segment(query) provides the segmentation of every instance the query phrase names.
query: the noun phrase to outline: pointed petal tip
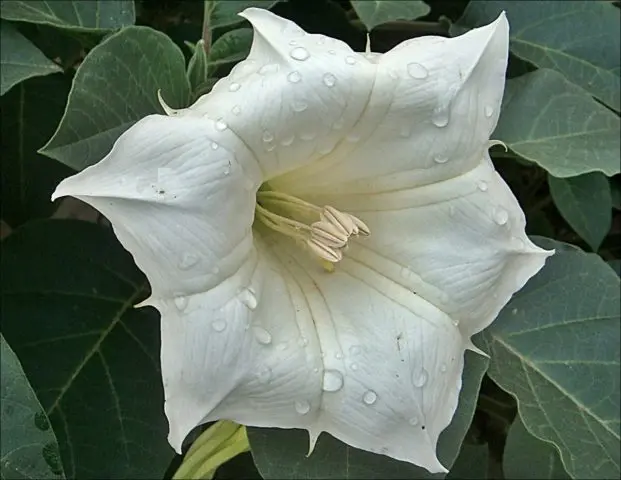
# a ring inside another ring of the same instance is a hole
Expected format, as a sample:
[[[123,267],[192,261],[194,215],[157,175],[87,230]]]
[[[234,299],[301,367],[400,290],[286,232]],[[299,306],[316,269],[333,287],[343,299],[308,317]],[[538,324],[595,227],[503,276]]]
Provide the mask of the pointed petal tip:
[[[314,450],[318,439],[322,432],[323,431],[319,431],[318,434],[310,429],[308,430],[309,438],[309,449],[307,455],[306,453],[306,458],[310,457]]]
[[[466,343],[466,349],[471,351],[486,358],[490,358],[489,354],[482,350],[473,343],[471,339],[468,339]]]

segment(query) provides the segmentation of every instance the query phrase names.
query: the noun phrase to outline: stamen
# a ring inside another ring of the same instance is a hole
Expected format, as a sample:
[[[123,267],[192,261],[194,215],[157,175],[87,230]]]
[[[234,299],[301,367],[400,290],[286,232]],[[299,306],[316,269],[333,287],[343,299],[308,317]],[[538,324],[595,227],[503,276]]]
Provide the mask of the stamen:
[[[342,260],[342,252],[338,249],[333,248],[328,246],[321,242],[320,242],[313,238],[309,238],[306,243],[312,251],[321,258],[330,262],[336,263]]]
[[[339,211],[333,207],[329,206],[325,206],[322,213],[320,217],[323,221],[327,221],[335,226],[339,229],[348,237],[352,234],[356,226],[350,215]]]
[[[341,248],[347,243],[348,237],[347,235],[343,235],[339,229],[330,223],[323,221],[312,223],[311,228],[311,236],[331,247]]]

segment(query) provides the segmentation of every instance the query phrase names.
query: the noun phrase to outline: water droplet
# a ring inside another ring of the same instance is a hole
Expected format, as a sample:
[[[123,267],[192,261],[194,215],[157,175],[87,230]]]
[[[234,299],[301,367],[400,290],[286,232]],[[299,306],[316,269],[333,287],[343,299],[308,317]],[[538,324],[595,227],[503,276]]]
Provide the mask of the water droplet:
[[[399,77],[398,73],[394,70],[389,70],[388,74],[392,80],[397,80]]]
[[[428,379],[428,375],[427,371],[423,368],[413,376],[412,382],[415,387],[421,388],[426,384]]]
[[[335,352],[335,357],[337,360],[341,360],[345,357],[344,356],[341,352],[337,352],[336,354]]]
[[[355,363],[351,363],[350,365],[350,369],[353,371],[357,371],[358,369],[358,365]]]
[[[484,107],[484,115],[488,118],[492,116],[494,112],[494,108],[491,106],[488,105]]]
[[[228,127],[227,123],[221,118],[215,122],[215,126],[216,130],[221,131],[223,131],[227,129]]]
[[[508,211],[501,207],[496,207],[493,212],[493,218],[494,222],[501,226],[506,224],[509,220],[509,216]]]
[[[307,103],[303,101],[293,101],[292,105],[292,109],[296,112],[301,112],[305,111],[308,107]]]
[[[267,131],[264,131],[262,138],[264,142],[271,142],[274,140],[274,136],[271,132],[266,130]]]
[[[351,56],[347,56],[345,59],[345,62],[349,65],[354,65],[356,62],[355,58]]]
[[[299,338],[297,342],[300,347],[306,347],[308,344],[309,343],[307,338],[302,336],[302,337]]]
[[[334,55],[337,53],[333,50],[328,50],[328,52],[330,55]]]
[[[441,128],[446,127],[449,122],[449,107],[436,107],[432,113],[432,119],[431,117],[432,122],[436,127]]]
[[[327,392],[336,392],[340,390],[343,386],[343,378],[342,374],[338,371],[334,370],[325,370],[323,378],[323,390]]]
[[[254,292],[251,288],[246,288],[241,290],[239,294],[239,298],[242,303],[248,308],[252,310],[256,309],[258,302],[257,298]]]
[[[300,400],[302,401],[296,401],[295,404],[295,409],[298,414],[303,415],[307,414],[310,410],[311,407],[309,402],[304,400]]]
[[[294,135],[290,135],[290,136],[285,137],[280,141],[281,145],[286,146],[288,146],[292,144],[294,140]]]
[[[328,87],[332,87],[336,85],[337,79],[334,75],[330,73],[326,73],[323,77],[323,83]]]
[[[321,45],[325,44],[326,41],[326,37],[323,35],[319,34],[318,36],[317,34],[317,45]]]
[[[518,309],[516,308],[515,308],[511,311],[512,315],[516,315],[518,313]]]
[[[182,255],[182,257],[178,264],[178,268],[182,270],[187,270],[194,266],[198,263],[198,259],[199,260],[197,256],[188,252],[187,252]]]
[[[443,373],[446,373],[447,369],[447,368],[446,364],[442,363],[440,367],[440,371]]]
[[[238,91],[241,87],[242,86],[238,83],[234,82],[229,85],[229,91],[234,92]]]
[[[363,394],[363,402],[368,405],[373,405],[377,400],[377,395],[374,391],[370,390],[369,390]]]
[[[279,343],[276,347],[278,351],[284,351],[288,349],[289,345],[290,344],[286,341]]]
[[[188,305],[188,298],[184,296],[179,296],[174,299],[174,303],[178,310],[182,311],[186,309]]]
[[[215,142],[211,142],[210,146],[213,151],[214,149],[214,151],[218,149],[219,148],[219,144]]]
[[[298,83],[300,82],[302,77],[301,76],[299,72],[295,71],[294,71],[290,73],[289,73],[287,77],[288,81],[292,83]]]
[[[416,62],[412,62],[407,65],[407,71],[410,76],[415,79],[424,79],[428,77],[429,73],[427,69],[422,65]]]
[[[212,322],[212,328],[217,332],[221,332],[225,330],[226,328],[226,322],[223,320],[216,320]]]
[[[241,107],[240,105],[236,105],[232,107],[232,113],[237,116],[241,114]]]
[[[217,275],[220,271],[219,267],[217,265],[215,266],[214,266],[212,270],[211,269],[211,273],[214,275]]]
[[[439,164],[443,164],[447,162],[448,161],[448,157],[444,155],[437,155],[433,157],[434,162]]]
[[[415,426],[418,425],[419,421],[419,419],[415,416],[413,417],[411,417],[408,422],[411,426]]]
[[[304,141],[310,141],[316,138],[317,134],[318,133],[314,132],[310,131],[312,132],[304,132],[299,135],[300,139]]]
[[[279,71],[279,65],[277,64],[266,64],[259,69],[258,72],[261,75],[265,75],[271,73],[275,73]]]
[[[44,412],[37,412],[34,416],[34,422],[36,427],[40,430],[45,431],[49,429],[50,425],[47,417]]]
[[[317,151],[318,151],[318,153],[322,155],[326,155],[333,151],[335,146],[334,144],[325,144],[327,145],[320,146]]]
[[[290,51],[290,56],[294,59],[299,61],[303,61],[307,60],[310,56],[309,52],[304,48],[302,47],[296,47]]]
[[[480,191],[484,192],[488,190],[488,183],[482,180],[477,183],[477,187]]]
[[[359,355],[362,351],[362,350],[361,346],[358,345],[354,345],[350,347],[349,351],[352,356],[354,356]]]
[[[293,40],[292,39],[289,43],[289,45],[294,46],[296,46],[297,45],[297,41]]]
[[[451,321],[451,323],[454,325],[452,326],[458,327],[460,323],[460,320],[456,318],[452,318]]]
[[[318,374],[320,370],[319,368],[315,367],[314,369],[313,367],[313,372],[314,374]]]
[[[272,372],[271,368],[267,367],[264,367],[257,372],[256,376],[260,383],[265,383],[269,382],[272,376]]]
[[[265,329],[261,327],[253,327],[254,334],[257,341],[259,343],[263,345],[269,345],[272,341],[272,337],[270,333]]]
[[[361,137],[359,134],[355,133],[351,133],[346,136],[347,141],[354,143],[358,142],[359,141]]]

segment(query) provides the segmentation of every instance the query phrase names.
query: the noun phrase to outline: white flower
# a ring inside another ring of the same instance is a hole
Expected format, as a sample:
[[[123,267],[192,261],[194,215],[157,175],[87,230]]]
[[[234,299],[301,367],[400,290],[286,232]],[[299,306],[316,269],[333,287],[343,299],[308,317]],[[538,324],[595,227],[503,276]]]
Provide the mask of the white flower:
[[[411,462],[434,472],[446,471],[435,456],[438,435],[450,422],[457,406],[465,348],[474,349],[469,337],[489,325],[514,293],[542,267],[548,254],[525,237],[525,217],[512,193],[494,169],[487,151],[500,109],[508,51],[508,24],[503,14],[492,24],[453,39],[426,37],[403,42],[385,55],[356,54],[342,41],[307,33],[289,21],[257,8],[243,12],[255,29],[251,55],[190,108],[144,118],[123,134],[103,161],[60,183],[53,197],[72,195],[94,206],[110,219],[117,236],[149,279],[153,293],[147,302],[162,313],[162,368],[171,443],[178,452],[187,433],[199,423],[225,418],[250,426],[308,429],[312,444],[325,431],[355,447]]]

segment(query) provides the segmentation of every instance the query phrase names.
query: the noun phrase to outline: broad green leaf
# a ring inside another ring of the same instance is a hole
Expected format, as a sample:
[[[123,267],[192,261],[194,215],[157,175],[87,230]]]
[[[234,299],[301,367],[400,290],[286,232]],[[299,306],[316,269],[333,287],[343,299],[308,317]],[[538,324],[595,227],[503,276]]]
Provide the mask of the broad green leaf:
[[[248,8],[255,7],[265,9],[270,9],[281,0],[205,0],[205,15],[204,20],[211,31],[216,28],[234,24],[245,20],[237,14]]]
[[[208,77],[208,61],[204,46],[204,42],[201,38],[193,48],[193,54],[189,61],[187,71],[187,75],[191,90],[194,94],[196,92],[198,87],[205,83]]]
[[[545,248],[556,248],[556,254],[547,260],[545,267],[514,297],[484,334],[491,357],[489,376],[501,387],[516,397],[520,415],[527,429],[538,438],[552,443],[559,449],[564,466],[572,478],[619,478],[620,452],[619,430],[620,420],[620,281],[614,271],[597,255],[585,253],[572,246],[539,237],[536,242]]]
[[[56,132],[40,152],[78,170],[98,162],[108,153],[118,137],[138,120],[150,114],[163,112],[157,98],[157,93],[160,89],[164,99],[172,108],[186,106],[189,98],[189,86],[185,71],[185,62],[182,51],[165,35],[147,27],[129,27],[111,35],[89,53],[76,72],[65,113]]]
[[[1,380],[0,397],[2,404],[0,446],[0,479],[50,479],[65,478],[58,454],[58,444],[53,431],[50,427],[49,420],[30,385],[17,357],[1,334],[0,337]]]
[[[542,69],[507,81],[502,113],[493,137],[504,141],[510,149],[524,158],[538,164],[555,177],[571,177],[598,170],[609,176],[620,172],[619,153],[621,146],[619,117],[596,101],[582,90],[564,79],[561,74],[547,69]]]
[[[386,456],[374,454],[349,447],[326,433],[322,433],[311,456],[307,457],[309,442],[307,431],[292,430],[248,428],[248,435],[253,456],[257,467],[264,479],[307,479],[314,478],[337,479],[358,479],[441,478],[443,475],[432,475],[425,470],[408,463],[397,461]],[[487,369],[488,359],[467,351],[462,390],[458,408],[450,425],[441,435],[438,446],[438,457],[448,469],[453,464],[472,420],[482,377]]]
[[[135,12],[133,0],[45,0],[1,0],[0,5],[0,17],[9,20],[50,25],[56,27],[81,31],[104,31],[116,29],[133,24],[135,20]]]
[[[597,1],[488,1],[470,1],[458,25],[472,27],[480,26],[491,22],[504,10],[511,26],[510,39],[510,48],[513,53],[541,68],[554,69],[562,74],[569,80],[618,111],[620,107],[620,92],[621,84],[619,74],[621,66],[620,47],[621,40],[619,10],[609,2]]]
[[[3,315],[2,322],[3,333],[21,360],[24,369],[56,432],[66,473],[69,478],[162,478],[174,454],[166,439],[168,429],[163,410],[163,393],[159,368],[159,325],[157,313],[151,308],[133,309],[134,305],[146,295],[146,280],[134,265],[131,257],[118,243],[111,231],[89,223],[70,220],[46,220],[28,223],[3,240],[0,266]]]
[[[16,84],[31,77],[40,76],[62,71],[62,69],[47,57],[12,25],[8,22],[4,21],[0,21],[0,95],[3,95]]]
[[[478,480],[487,478],[489,455],[488,444],[476,445],[472,445],[464,443],[461,447],[458,457],[446,477],[447,479],[464,480]]]
[[[555,479],[570,479],[563,467],[558,450],[551,444],[538,439],[529,433],[518,415],[509,430],[503,456],[503,468],[506,480],[522,480],[531,479],[536,480]]]
[[[70,79],[62,75],[52,75],[44,77],[33,78],[19,84],[0,100],[0,129],[2,137],[3,160],[1,165],[2,203],[2,218],[14,227],[31,219],[49,216],[57,205],[50,201],[51,194],[58,182],[71,173],[71,169],[60,163],[37,153],[37,149],[43,146],[55,129],[63,113],[71,83]]]
[[[208,59],[208,67],[209,75],[213,75],[216,69],[220,66],[237,62],[246,58],[250,50],[253,37],[253,33],[252,29],[246,28],[241,28],[227,32],[217,39],[212,46],[209,52]]]
[[[563,217],[569,224],[589,245],[593,251],[597,251],[610,229],[612,218],[612,201],[609,181],[605,176],[597,172],[564,179],[548,175],[548,182],[551,196],[556,206]]]
[[[375,26],[395,20],[412,20],[427,15],[431,9],[425,2],[418,0],[352,0],[351,3],[358,16],[370,32]]]
[[[614,208],[621,211],[621,178],[611,178],[610,181],[611,200]]]

